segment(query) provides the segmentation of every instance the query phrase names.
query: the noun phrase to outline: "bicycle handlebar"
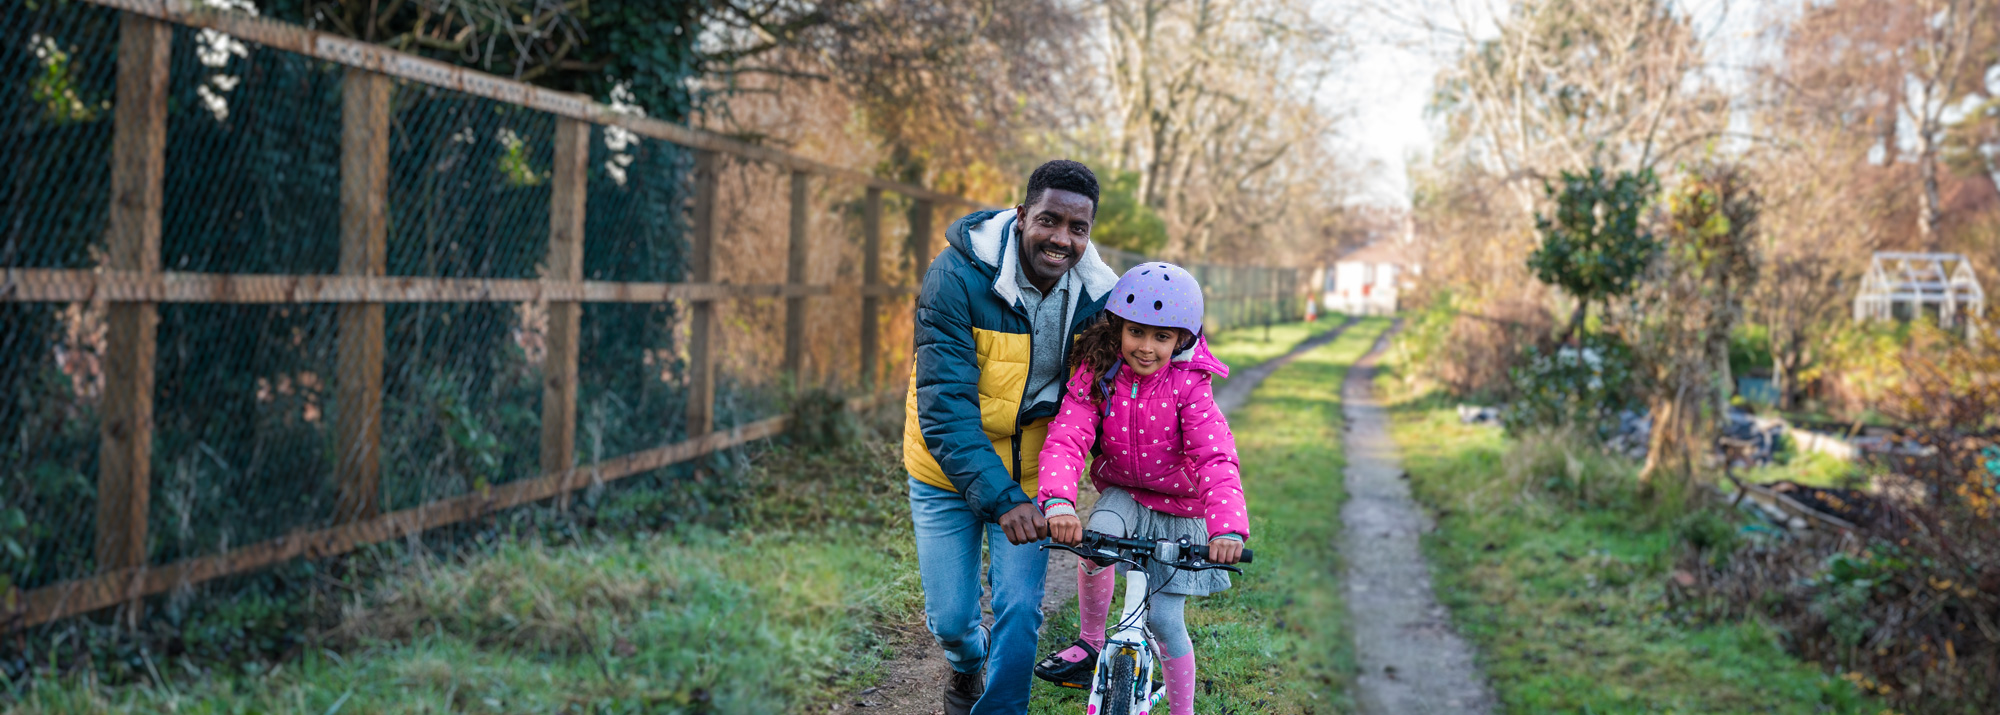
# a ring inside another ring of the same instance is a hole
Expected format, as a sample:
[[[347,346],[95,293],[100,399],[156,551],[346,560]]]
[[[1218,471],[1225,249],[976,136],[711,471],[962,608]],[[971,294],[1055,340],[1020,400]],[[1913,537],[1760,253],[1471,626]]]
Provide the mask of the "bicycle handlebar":
[[[1113,537],[1092,531],[1086,531],[1080,544],[1074,547],[1054,542],[1042,545],[1043,549],[1058,548],[1101,563],[1109,561],[1126,563],[1139,568],[1144,566],[1136,558],[1157,559],[1161,545],[1175,546],[1181,558],[1161,561],[1166,565],[1188,571],[1219,569],[1241,573],[1240,569],[1229,565],[1209,563],[1207,544],[1194,544],[1183,538],[1177,542]],[[1244,548],[1237,563],[1252,563],[1253,550]]]

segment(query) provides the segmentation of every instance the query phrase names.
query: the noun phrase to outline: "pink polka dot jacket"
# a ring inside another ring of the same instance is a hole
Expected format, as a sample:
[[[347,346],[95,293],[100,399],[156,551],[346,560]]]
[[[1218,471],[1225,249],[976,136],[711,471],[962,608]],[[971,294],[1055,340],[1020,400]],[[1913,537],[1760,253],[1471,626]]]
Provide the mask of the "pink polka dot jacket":
[[[1228,377],[1228,368],[1210,353],[1203,338],[1196,345],[1151,375],[1141,378],[1120,364],[1104,405],[1092,404],[1089,394],[1097,381],[1086,365],[1078,369],[1066,386],[1061,408],[1049,426],[1048,437],[1040,454],[1037,504],[1049,512],[1052,499],[1075,503],[1087,456],[1096,447],[1096,459],[1088,466],[1093,483],[1099,489],[1115,486],[1127,490],[1140,504],[1159,513],[1205,519],[1210,539],[1230,533],[1247,539],[1249,531],[1237,449],[1225,417],[1214,401],[1210,376]],[[1057,501],[1057,513],[1074,511]]]

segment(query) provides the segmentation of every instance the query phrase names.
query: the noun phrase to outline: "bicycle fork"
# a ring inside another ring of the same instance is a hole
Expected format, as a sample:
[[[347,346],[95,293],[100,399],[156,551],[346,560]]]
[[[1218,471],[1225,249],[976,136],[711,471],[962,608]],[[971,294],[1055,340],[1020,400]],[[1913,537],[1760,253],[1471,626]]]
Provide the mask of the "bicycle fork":
[[[1114,632],[1109,634],[1095,666],[1086,715],[1112,714],[1147,715],[1165,692],[1153,688],[1155,654],[1150,633],[1146,629],[1148,614],[1148,576],[1142,569],[1132,569],[1126,573],[1125,605]],[[1128,665],[1123,670],[1117,666],[1122,658]]]

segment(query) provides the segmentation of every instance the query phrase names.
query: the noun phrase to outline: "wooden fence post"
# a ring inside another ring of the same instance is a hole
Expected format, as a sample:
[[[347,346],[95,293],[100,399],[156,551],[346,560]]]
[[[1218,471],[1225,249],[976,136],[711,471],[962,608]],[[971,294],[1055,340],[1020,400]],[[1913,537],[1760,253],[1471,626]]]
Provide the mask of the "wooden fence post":
[[[908,214],[908,235],[906,240],[911,269],[908,277],[913,287],[920,288],[923,278],[934,255],[931,230],[933,202],[923,199],[918,199],[913,202]]]
[[[336,521],[345,523],[370,519],[380,514],[381,414],[384,349],[384,306],[378,303],[358,303],[339,306],[336,381],[338,412],[336,423],[336,482],[339,486]],[[388,76],[350,67],[343,77],[340,188],[340,273],[346,275],[383,276],[386,272],[388,160],[392,82]]]
[[[929,199],[915,199],[907,212],[908,234],[906,238],[906,250],[908,254],[910,269],[906,278],[911,288],[920,293],[925,275],[932,260],[936,256],[933,246],[931,229],[934,205]],[[911,364],[910,369],[914,369],[914,351],[910,356]],[[918,295],[913,294],[910,299],[913,305]],[[911,314],[914,321],[915,313],[913,309]],[[906,374],[902,378],[911,377]]]
[[[154,303],[116,302],[108,305],[97,512],[96,566],[100,572],[145,565],[147,556],[155,358],[158,309]],[[108,269],[154,273],[161,269],[161,219],[170,57],[171,25],[130,12],[121,14],[116,83],[110,207],[106,235]],[[140,612],[136,606],[125,612],[127,624],[136,624]]]
[[[713,330],[717,306],[714,300],[691,301],[686,398],[686,432],[689,439],[708,435],[714,427],[714,397]],[[698,150],[695,164],[688,282],[711,283],[714,278],[713,252],[717,228],[715,207],[718,189],[719,155],[714,151]]]
[[[541,470],[544,475],[561,475],[573,468],[580,322],[580,304],[573,301],[552,301],[547,304],[548,323],[543,374],[544,389],[542,407]],[[559,116],[556,126],[550,214],[550,235],[544,279],[556,281],[582,281],[583,248],[587,191],[587,171],[591,125],[575,119]],[[564,481],[557,499],[559,508],[567,510],[571,485]]]
[[[864,292],[861,308],[860,343],[860,383],[864,391],[872,395],[878,381],[880,314],[880,296]],[[882,207],[882,190],[872,186],[866,189],[863,217],[863,289],[874,289],[880,286],[880,250]]]
[[[786,283],[791,287],[805,284],[807,258],[808,174],[796,170],[791,173],[790,196],[790,229]],[[786,301],[786,317],[783,368],[796,381],[803,381],[803,367],[805,347],[806,301],[805,296],[787,296]]]

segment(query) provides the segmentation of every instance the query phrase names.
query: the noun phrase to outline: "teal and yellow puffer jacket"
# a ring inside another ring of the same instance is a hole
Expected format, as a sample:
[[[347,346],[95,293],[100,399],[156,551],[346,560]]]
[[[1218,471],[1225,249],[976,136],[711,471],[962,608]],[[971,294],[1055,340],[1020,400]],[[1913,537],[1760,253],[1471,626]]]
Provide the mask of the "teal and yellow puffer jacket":
[[[1032,325],[1020,297],[1017,274],[1020,269],[1014,210],[974,212],[956,221],[947,230],[948,247],[930,264],[916,303],[913,372],[906,404],[903,464],[915,480],[963,494],[976,517],[990,523],[1019,504],[1030,504],[1036,491],[1037,459],[1059,402],[1024,406],[1032,347]],[[1092,243],[1071,271],[1081,294],[1071,304],[1064,361],[1080,332],[1102,308],[1118,276],[1102,259]]]

